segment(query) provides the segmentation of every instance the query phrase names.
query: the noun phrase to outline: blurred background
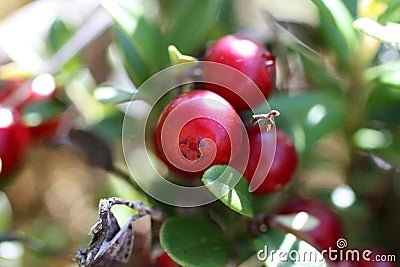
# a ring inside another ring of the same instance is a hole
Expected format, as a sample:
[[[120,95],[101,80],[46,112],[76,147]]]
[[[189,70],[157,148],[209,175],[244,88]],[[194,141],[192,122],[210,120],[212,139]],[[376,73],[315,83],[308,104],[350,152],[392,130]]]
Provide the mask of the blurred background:
[[[211,4],[199,4],[194,8],[196,0],[151,0],[116,1],[138,17],[136,24],[122,23],[124,16],[115,27],[112,19],[119,10],[108,1],[104,1],[104,9],[97,0],[14,0],[0,2],[0,78],[28,80],[44,73],[52,74],[55,93],[51,99],[23,108],[22,115],[24,122],[32,127],[54,121],[50,131],[45,131],[45,136],[31,142],[16,170],[0,181],[0,266],[77,266],[71,260],[78,248],[89,243],[88,231],[97,219],[97,207],[99,199],[113,196],[146,201],[146,197],[133,189],[126,180],[128,171],[122,155],[121,136],[124,106],[119,103],[130,98],[144,80],[168,64],[166,45],[159,47],[151,26],[138,27],[141,17],[153,25],[184,53],[201,58],[204,51],[211,42],[226,34],[237,33],[247,36],[267,45],[278,58],[277,91],[269,103],[281,111],[282,117],[276,123],[294,138],[300,157],[300,167],[289,189],[279,194],[295,193],[319,198],[338,210],[342,219],[349,244],[353,247],[377,246],[391,253],[400,253],[400,233],[397,228],[400,221],[400,175],[397,167],[400,163],[400,150],[399,122],[400,96],[398,76],[381,78],[387,68],[372,69],[377,66],[398,61],[400,54],[397,48],[356,32],[357,48],[349,52],[344,49],[337,32],[321,17],[317,7],[309,0],[232,0],[218,1],[218,7]],[[345,0],[344,4],[353,18],[364,17],[375,18],[386,10],[391,1]],[[154,66],[140,65],[138,58],[121,29],[132,29],[132,36],[142,42],[137,49],[154,49],[157,53]],[[122,208],[114,211],[121,222],[131,214],[130,210]],[[71,128],[91,131],[89,135],[70,135]],[[308,116],[309,122],[298,119],[300,115]],[[101,137],[101,141],[92,137],[92,132]],[[393,69],[398,75],[400,69],[397,64]],[[191,36],[193,28],[197,29],[196,36]],[[8,97],[7,103],[13,103],[13,97]],[[273,197],[258,200],[268,202]],[[357,104],[361,97],[362,105]]]

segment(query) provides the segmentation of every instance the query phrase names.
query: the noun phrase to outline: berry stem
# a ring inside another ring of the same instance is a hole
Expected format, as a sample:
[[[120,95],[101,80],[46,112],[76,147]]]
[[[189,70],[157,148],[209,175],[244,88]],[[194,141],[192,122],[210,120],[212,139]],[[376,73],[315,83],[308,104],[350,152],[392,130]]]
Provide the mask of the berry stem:
[[[280,112],[276,110],[271,110],[269,113],[265,114],[259,114],[253,115],[250,121],[251,124],[254,125],[259,121],[261,120],[265,120],[266,121],[265,124],[267,131],[270,131],[275,125],[274,120],[273,122],[273,117],[276,117],[280,115]]]

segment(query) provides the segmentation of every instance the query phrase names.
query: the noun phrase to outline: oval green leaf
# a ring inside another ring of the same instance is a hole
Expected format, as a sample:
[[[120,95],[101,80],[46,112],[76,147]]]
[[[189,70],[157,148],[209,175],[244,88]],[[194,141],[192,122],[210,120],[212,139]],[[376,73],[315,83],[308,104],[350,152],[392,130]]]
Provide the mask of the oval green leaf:
[[[224,189],[228,192],[220,198],[223,203],[233,210],[243,215],[251,217],[253,216],[253,195],[249,191],[249,185],[246,179],[243,178],[241,174],[234,169],[228,166],[224,165],[214,165],[207,170],[204,174],[202,180],[203,182],[212,193],[217,196],[220,196]],[[235,184],[236,180],[238,182]]]
[[[161,245],[167,253],[174,261],[183,266],[203,267],[214,266],[222,266],[228,258],[228,245],[226,241],[223,237],[223,233],[210,219],[200,216],[193,217],[178,217],[170,219],[163,224],[160,231],[160,239]]]

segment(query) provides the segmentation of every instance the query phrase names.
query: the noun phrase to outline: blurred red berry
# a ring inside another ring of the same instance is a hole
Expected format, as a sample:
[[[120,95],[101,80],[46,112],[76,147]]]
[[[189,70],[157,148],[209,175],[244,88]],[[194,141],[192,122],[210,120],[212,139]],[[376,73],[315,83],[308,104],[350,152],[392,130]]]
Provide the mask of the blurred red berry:
[[[181,265],[179,265],[172,260],[166,252],[163,252],[162,254],[158,256],[155,260],[155,267],[178,267]]]
[[[292,214],[301,212],[305,212],[315,217],[319,220],[319,224],[314,229],[304,232],[303,235],[305,240],[312,245],[321,250],[330,248],[337,249],[337,241],[341,238],[343,238],[343,233],[340,219],[337,213],[329,206],[324,203],[314,199],[298,197],[295,197],[283,203],[277,208],[276,213],[279,214]]]
[[[0,107],[0,157],[2,161],[2,170],[0,174],[0,178],[4,177],[11,173],[18,165],[21,161],[26,151],[29,144],[29,133],[26,127],[22,123],[19,116],[15,110],[8,109]]]

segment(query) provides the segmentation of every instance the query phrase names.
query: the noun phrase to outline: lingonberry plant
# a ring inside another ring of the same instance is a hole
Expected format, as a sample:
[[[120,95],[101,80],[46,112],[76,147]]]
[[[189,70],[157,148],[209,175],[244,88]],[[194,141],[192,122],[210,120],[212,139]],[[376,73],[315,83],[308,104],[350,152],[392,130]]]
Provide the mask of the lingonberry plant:
[[[133,266],[137,267],[182,266],[394,266],[400,250],[399,221],[399,124],[400,76],[399,0],[316,0],[288,1],[178,0],[102,0],[100,8],[87,9],[92,1],[74,1],[74,11],[85,11],[83,17],[41,11],[23,22],[21,30],[2,28],[16,18],[0,23],[0,164],[0,265],[27,266],[71,266],[71,259],[64,257],[78,251],[74,258],[79,266]],[[25,21],[39,22],[37,14],[55,15],[58,19],[37,34]],[[372,246],[372,261],[343,259],[355,247],[360,253]],[[41,36],[47,29],[47,38],[39,42],[37,55],[29,56],[28,49],[18,47],[38,44],[37,40],[22,40],[16,37]],[[57,10],[70,12],[69,1],[35,1],[49,4],[69,2]],[[32,80],[15,79],[15,65]],[[46,137],[44,142],[26,143],[37,135]],[[67,108],[68,120],[58,120]],[[378,263],[377,256],[384,256],[387,261]],[[322,254],[323,249],[338,251]]]

